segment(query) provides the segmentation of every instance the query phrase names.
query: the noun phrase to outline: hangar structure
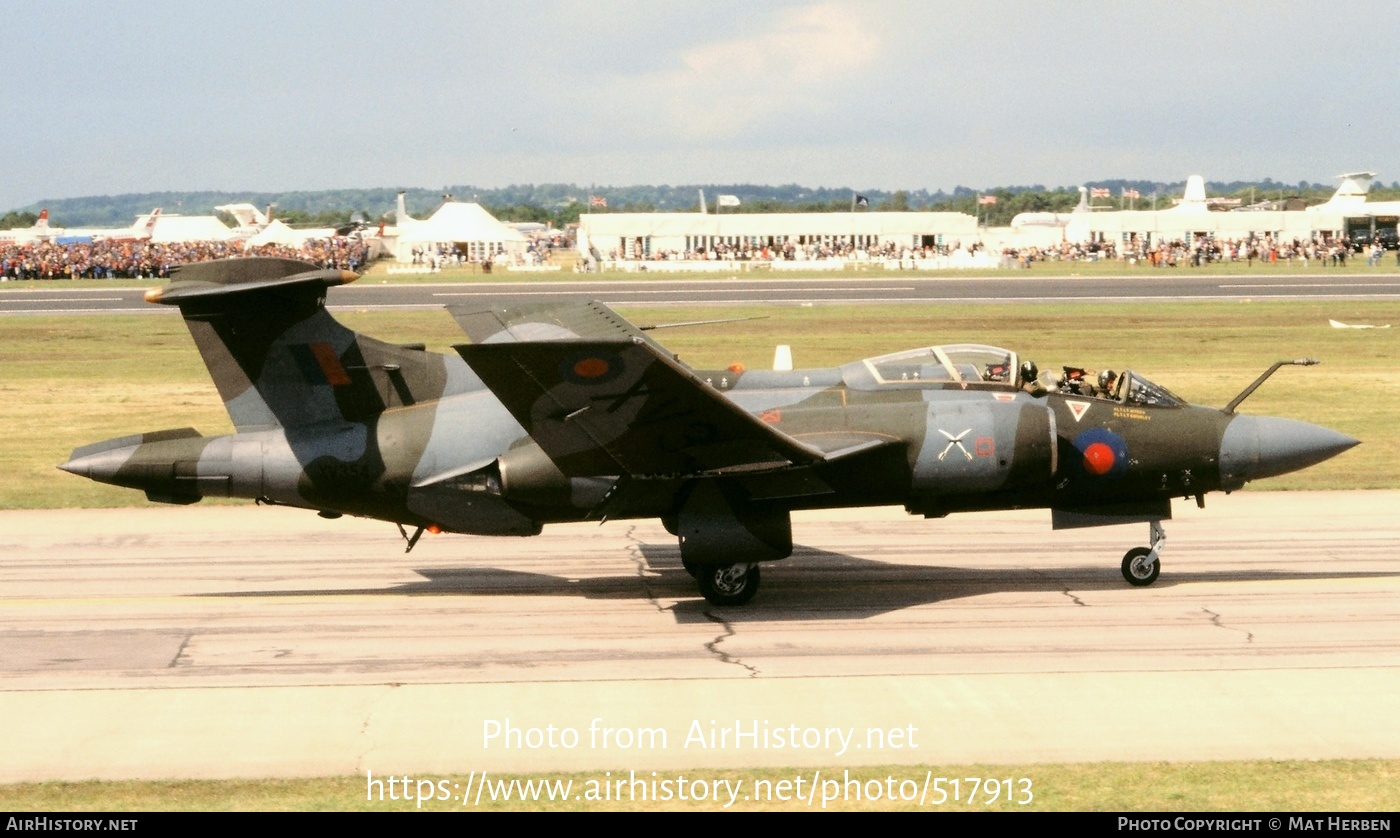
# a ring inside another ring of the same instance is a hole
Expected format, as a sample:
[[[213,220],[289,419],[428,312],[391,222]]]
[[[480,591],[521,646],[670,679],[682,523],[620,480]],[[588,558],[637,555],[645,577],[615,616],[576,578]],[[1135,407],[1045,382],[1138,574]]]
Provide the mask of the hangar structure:
[[[934,247],[954,256],[920,261],[899,266],[928,268],[996,266],[995,254],[1019,247],[1053,247],[1063,243],[1112,243],[1121,248],[1178,241],[1268,239],[1283,241],[1347,236],[1356,241],[1370,241],[1374,237],[1395,241],[1400,202],[1366,202],[1372,172],[1341,175],[1342,185],[1327,203],[1305,209],[1284,207],[1281,201],[1224,211],[1207,198],[1204,179],[1199,174],[1188,177],[1183,197],[1172,207],[1160,210],[1092,209],[1083,193],[1079,206],[1069,213],[1027,213],[1014,218],[1010,227],[979,227],[975,216],[949,212],[719,213],[590,213],[581,215],[577,246],[582,257],[631,269],[643,264],[651,269],[702,268],[729,265],[728,256],[715,261],[715,252],[774,250],[773,267],[784,267],[783,249],[795,244],[797,263],[808,257],[807,245],[848,245],[867,252],[888,245],[913,251]],[[980,252],[972,253],[972,244],[981,244]]]
[[[1344,233],[1355,241],[1371,241],[1377,238],[1395,245],[1400,238],[1397,234],[1397,228],[1400,224],[1400,201],[1388,201],[1370,202],[1367,198],[1372,181],[1377,174],[1373,172],[1358,172],[1340,175],[1342,182],[1336,193],[1324,204],[1308,208],[1307,212],[1340,216],[1345,226]]]
[[[1029,213],[1013,218],[1011,227],[985,230],[984,241],[1004,247],[1051,246],[1064,242],[1079,243],[1091,242],[1152,245],[1175,241],[1191,242],[1202,239],[1241,240],[1266,236],[1277,241],[1351,235],[1363,226],[1370,230],[1372,210],[1380,205],[1364,203],[1364,190],[1359,201],[1353,198],[1343,205],[1336,200],[1344,191],[1354,195],[1356,184],[1345,176],[1343,186],[1329,203],[1306,209],[1284,209],[1278,201],[1230,210],[1219,208],[1207,199],[1203,176],[1193,175],[1187,179],[1184,195],[1175,206],[1161,210],[1129,210],[1093,209],[1082,196],[1087,190],[1081,186],[1081,202],[1071,214]],[[1353,215],[1363,216],[1359,222]]]
[[[722,246],[729,250],[782,249],[789,245],[800,247],[812,245],[848,245],[862,249],[873,249],[887,245],[914,250],[977,241],[979,231],[976,218],[961,212],[886,212],[860,211],[820,213],[589,213],[579,216],[578,248],[582,256],[601,260],[653,260],[666,253],[705,253]]]
[[[1214,211],[1206,197],[1204,179],[1198,174],[1188,178],[1183,198],[1176,206],[1160,211],[1126,211],[1091,213],[1086,223],[1092,240],[1128,243],[1140,238],[1148,243],[1179,240],[1189,242],[1200,238],[1237,240],[1266,235],[1276,240],[1309,239],[1319,234],[1329,237],[1345,231],[1342,215],[1331,212],[1313,212],[1250,207],[1226,211]]]

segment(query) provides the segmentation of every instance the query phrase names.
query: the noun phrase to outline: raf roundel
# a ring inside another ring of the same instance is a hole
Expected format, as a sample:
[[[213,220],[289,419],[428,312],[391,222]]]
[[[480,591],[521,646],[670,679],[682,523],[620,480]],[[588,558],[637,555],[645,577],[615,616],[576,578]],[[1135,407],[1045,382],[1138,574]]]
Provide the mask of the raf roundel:
[[[1126,444],[1122,438],[1112,431],[1102,428],[1094,428],[1085,431],[1074,438],[1073,445],[1081,453],[1083,469],[1089,474],[1097,477],[1116,476],[1126,470],[1128,462],[1128,452]]]
[[[581,359],[574,364],[572,369],[576,376],[581,378],[592,379],[606,375],[610,368],[609,364],[605,359],[593,357]]]
[[[624,370],[624,363],[620,357],[611,353],[587,353],[573,356],[565,360],[560,366],[559,371],[563,379],[576,385],[596,385],[615,380]]]

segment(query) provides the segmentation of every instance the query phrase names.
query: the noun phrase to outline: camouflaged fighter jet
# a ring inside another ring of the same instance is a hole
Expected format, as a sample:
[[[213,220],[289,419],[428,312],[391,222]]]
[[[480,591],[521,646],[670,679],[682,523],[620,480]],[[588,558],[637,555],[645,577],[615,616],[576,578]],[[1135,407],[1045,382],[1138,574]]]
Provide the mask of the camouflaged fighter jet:
[[[962,511],[1049,507],[1054,528],[1147,522],[1151,545],[1129,550],[1120,567],[1129,584],[1148,585],[1157,579],[1171,498],[1191,498],[1313,465],[1358,444],[1348,436],[1295,420],[1235,414],[1238,404],[1284,362],[1275,365],[1223,409],[1191,405],[1130,370],[1101,391],[1069,369],[1058,391],[1040,385],[1032,368],[1007,349],[967,344],[926,347],[823,369],[745,372],[692,370],[637,327],[597,302],[450,306],[470,340],[449,356],[377,341],[341,326],[324,308],[327,290],[356,276],[291,260],[249,258],[182,266],[170,284],[147,293],[149,302],[178,306],[237,429],[232,435],[204,437],[190,427],[131,436],[77,448],[62,470],[142,491],[153,501],[184,504],[209,496],[234,497],[396,522],[411,549],[425,530],[491,535],[533,535],[550,522],[656,517],[678,538],[683,562],[711,603],[742,604],[755,595],[761,564],[791,553],[791,510],[897,504],[928,518]]]

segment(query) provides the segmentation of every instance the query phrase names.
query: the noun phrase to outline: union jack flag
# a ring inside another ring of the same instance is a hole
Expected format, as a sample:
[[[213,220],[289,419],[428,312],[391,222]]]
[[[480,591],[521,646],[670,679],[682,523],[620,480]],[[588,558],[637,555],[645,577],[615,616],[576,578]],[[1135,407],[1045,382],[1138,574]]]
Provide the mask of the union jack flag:
[[[590,196],[589,201],[590,207],[607,207],[608,203],[606,197],[602,196]]]
[[[1111,190],[1107,188],[1091,188],[1090,192],[1091,198],[1111,198]]]

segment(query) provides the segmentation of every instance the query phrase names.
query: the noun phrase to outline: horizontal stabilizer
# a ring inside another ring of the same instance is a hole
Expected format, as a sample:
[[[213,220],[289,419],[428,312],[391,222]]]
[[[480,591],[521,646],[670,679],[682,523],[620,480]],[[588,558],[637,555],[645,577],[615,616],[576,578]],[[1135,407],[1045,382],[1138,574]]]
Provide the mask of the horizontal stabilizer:
[[[825,459],[822,450],[791,438],[738,407],[677,362],[643,340],[553,341],[464,345],[454,347],[563,473],[572,477],[614,475],[649,476],[689,476],[701,474],[737,474],[813,463]]]
[[[181,304],[191,301],[245,294],[252,292],[303,286],[322,291],[327,288],[352,282],[359,276],[352,272],[335,269],[320,269],[316,265],[296,260],[268,257],[249,257],[179,265],[173,270],[172,281],[166,286],[150,290],[146,295],[147,302],[167,304]]]

